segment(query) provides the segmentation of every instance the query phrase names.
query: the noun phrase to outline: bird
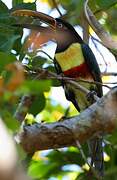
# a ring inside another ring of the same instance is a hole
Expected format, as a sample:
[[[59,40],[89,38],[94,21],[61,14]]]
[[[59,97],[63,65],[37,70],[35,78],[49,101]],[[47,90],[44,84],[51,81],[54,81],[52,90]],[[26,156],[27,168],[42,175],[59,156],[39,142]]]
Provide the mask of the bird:
[[[50,16],[43,13],[29,10],[22,9],[24,10],[17,10],[12,12],[13,17],[14,16],[27,16],[32,17],[41,21],[47,24],[48,26],[43,27],[39,24],[35,24],[21,23],[23,24],[17,23],[16,25],[25,28],[33,29],[40,32],[41,34],[41,40],[44,39],[44,40],[43,44],[46,40],[52,40],[56,42],[57,46],[55,54],[54,63],[57,73],[69,78],[74,78],[81,85],[86,88],[91,92],[95,92],[98,97],[102,97],[103,93],[101,84],[102,82],[100,69],[94,54],[88,44],[86,44],[80,36],[72,25],[66,21],[60,18],[54,18]],[[63,77],[63,80],[61,80],[61,83],[64,89],[65,93],[66,99],[72,102],[78,112],[81,112],[90,106],[94,101],[91,101],[92,98],[87,98],[86,94],[85,94],[80,90],[70,84],[65,82]],[[103,176],[104,169],[103,154],[102,137],[103,136],[99,137],[92,138],[90,145],[91,155],[91,165],[99,175],[99,176]],[[84,82],[84,81],[93,82],[98,82],[96,83],[88,83]],[[79,81],[79,80],[83,80],[83,81]]]

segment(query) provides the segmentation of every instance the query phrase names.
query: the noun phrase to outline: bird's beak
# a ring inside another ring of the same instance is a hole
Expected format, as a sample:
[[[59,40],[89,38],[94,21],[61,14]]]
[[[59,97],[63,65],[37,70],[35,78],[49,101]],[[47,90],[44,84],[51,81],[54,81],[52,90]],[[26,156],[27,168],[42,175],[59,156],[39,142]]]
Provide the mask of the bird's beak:
[[[52,17],[43,13],[30,10],[24,9],[20,10],[16,10],[11,13],[12,16],[25,16],[23,17],[27,16],[25,17],[31,17],[35,19],[38,19],[42,22],[46,24],[51,28],[55,30],[56,28],[56,20]],[[33,29],[33,24],[31,24],[31,29]],[[37,25],[38,27],[39,29],[39,25]],[[19,22],[18,24],[20,25]]]

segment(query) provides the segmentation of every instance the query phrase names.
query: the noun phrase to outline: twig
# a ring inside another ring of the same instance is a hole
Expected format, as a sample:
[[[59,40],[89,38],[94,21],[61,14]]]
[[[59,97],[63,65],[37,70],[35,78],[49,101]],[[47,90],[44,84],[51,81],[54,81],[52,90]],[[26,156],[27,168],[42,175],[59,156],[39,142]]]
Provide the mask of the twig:
[[[81,79],[72,78],[59,75],[56,74],[52,72],[50,72],[44,69],[39,68],[35,71],[33,71],[29,72],[29,68],[27,72],[30,74],[34,74],[34,79],[32,80],[37,79],[55,79],[60,80],[64,81],[63,80],[70,84],[74,86],[85,94],[86,94],[86,95],[90,93],[90,91],[78,83],[78,82],[82,82],[92,84],[97,84],[108,88],[110,89],[112,88],[106,85],[107,84],[117,84],[116,82],[112,83],[108,82],[110,83],[101,84],[103,83],[97,82],[89,81]],[[15,116],[16,120],[17,119],[21,122],[23,121],[27,113],[30,106],[31,106],[33,99],[34,101],[34,96],[32,95],[27,95],[29,96],[24,96],[21,101],[21,102],[18,107],[14,116]],[[95,95],[94,96],[95,101],[96,101],[100,98]]]
[[[49,55],[49,54],[42,50],[37,50],[36,53],[40,52],[45,54],[47,57],[53,61],[55,60]]]
[[[85,15],[83,10],[80,16],[81,20],[81,25],[83,29],[83,41],[88,44],[89,42],[89,25],[87,21]]]
[[[101,72],[102,76],[117,76],[117,73],[115,72],[102,72],[102,74]]]
[[[91,34],[90,32],[91,39],[93,39],[99,43],[99,44],[103,45],[103,44],[100,40],[96,38],[92,35]]]
[[[93,38],[91,37],[93,43],[97,51],[98,51],[102,58],[106,66],[105,71],[106,73],[107,69],[107,62],[105,60],[103,55],[99,49]]]
[[[24,120],[27,113],[29,109],[29,108],[31,105],[33,101],[35,96],[33,95],[26,95],[22,97],[21,102],[20,102],[16,111],[14,115],[14,119],[15,117],[20,123]]]
[[[76,144],[85,162],[86,163],[87,163],[90,168],[91,168],[91,167],[86,157],[81,145],[79,141],[78,140],[74,140],[76,141]]]
[[[117,84],[117,82],[103,82],[106,84]],[[110,89],[111,89],[111,88],[110,87]]]
[[[52,0],[54,6],[58,12],[61,17],[62,15],[62,14],[59,8],[58,7],[56,0]]]
[[[70,80],[67,82],[73,85],[82,92],[87,95],[88,94],[91,92],[92,91],[90,91],[76,82],[71,80]],[[95,95],[93,95],[95,101],[99,100],[99,97]]]
[[[81,145],[79,141],[77,140],[76,139],[76,144],[81,154],[83,159],[84,159],[84,162],[87,163],[87,164],[90,168],[90,170],[93,174],[96,179],[99,180],[100,180],[100,178],[96,171],[94,169],[89,163],[86,157]]]
[[[74,85],[74,86],[85,94],[86,94],[86,95],[90,93],[90,91],[86,88],[79,84],[77,83],[80,81],[80,82],[91,83],[84,80],[82,80],[78,79],[80,80],[76,80],[76,78],[71,78],[63,76],[58,75],[52,72],[49,72],[46,70],[39,69],[39,71],[43,72],[44,70],[46,75],[45,79],[49,79],[47,78],[52,79],[65,80],[66,82],[71,84]],[[95,95],[94,94],[94,99],[97,101],[99,98]],[[40,79],[40,76],[38,76],[37,75],[37,80],[38,78],[39,77]],[[93,81],[92,83],[94,83]],[[44,76],[43,77],[44,79]]]
[[[102,41],[102,42],[104,45],[105,46],[110,49],[114,49],[117,50],[117,42],[113,39],[112,38],[104,29],[102,26],[97,20],[92,12],[88,6],[88,0],[86,0],[84,4],[84,11],[87,19],[90,25],[93,29],[95,32],[99,37]]]
[[[107,89],[111,89],[111,87],[107,86],[106,83],[104,84],[100,82],[95,81],[91,81],[80,79],[79,81],[86,83],[93,84],[95,84],[103,86],[109,88]]]
[[[103,86],[108,88],[111,89],[109,86],[105,85],[107,83],[103,84],[101,82],[93,81],[84,80],[79,78],[79,79],[67,77],[65,76],[58,75],[52,72],[48,71],[44,69],[40,69],[42,68],[38,69],[40,71],[36,71],[40,73],[41,73],[45,71],[46,77],[45,78],[53,79],[64,80],[69,82],[70,80],[76,82],[77,84],[78,85],[79,85],[78,82],[82,82],[91,84],[95,84]],[[81,84],[79,87],[80,89]],[[48,78],[47,76],[48,73]],[[72,81],[71,83],[73,83]],[[86,90],[85,91],[86,93]]]

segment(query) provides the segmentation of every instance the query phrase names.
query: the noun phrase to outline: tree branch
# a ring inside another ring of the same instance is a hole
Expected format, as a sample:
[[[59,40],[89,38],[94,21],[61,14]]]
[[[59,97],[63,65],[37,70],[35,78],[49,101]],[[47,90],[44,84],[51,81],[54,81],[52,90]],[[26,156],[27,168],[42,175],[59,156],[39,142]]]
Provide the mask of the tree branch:
[[[62,15],[62,14],[59,8],[58,7],[56,0],[52,0],[54,6],[58,12],[61,17]]]
[[[85,15],[84,11],[82,11],[80,16],[81,20],[81,25],[83,29],[83,41],[88,44],[89,44],[89,25]]]
[[[26,95],[22,97],[21,102],[20,102],[14,115],[14,119],[15,117],[20,123],[24,121],[23,120],[25,119],[26,114],[27,114],[29,109],[32,104],[33,101],[35,97],[34,95]]]
[[[98,84],[103,85],[102,83],[97,82],[87,81],[80,79],[76,81],[76,79],[74,78],[65,77],[60,75],[58,75],[52,72],[50,72],[44,69],[38,68],[37,72],[30,72],[32,73],[27,72],[28,76],[29,75],[35,76],[33,77],[33,81],[35,79],[41,80],[39,79],[56,79],[64,81],[62,80],[66,81],[65,82],[70,84],[74,86],[86,95],[91,92],[92,91],[90,91],[84,87],[79,84],[78,82],[81,82],[93,84]],[[27,114],[29,109],[33,102],[35,97],[35,95],[29,94],[31,95],[26,95],[22,97],[21,101],[18,106],[14,115],[15,118],[21,123],[25,118],[26,114]],[[93,97],[96,102],[99,99],[94,93]],[[104,85],[105,86],[109,88],[107,85]]]
[[[117,72],[102,72],[101,75],[104,76],[117,76]]]
[[[88,4],[88,0],[86,0],[85,4],[84,5],[84,9],[86,17],[90,25],[98,36],[102,41],[103,45],[110,49],[114,49],[117,50],[117,42],[113,39],[112,38],[104,29],[100,23],[99,23],[90,9],[87,4]]]
[[[21,144],[26,152],[30,153],[34,152],[38,150],[52,149],[66,147],[73,145],[76,146],[76,140],[78,140],[80,144],[85,142],[89,139],[101,133],[105,134],[106,133],[112,133],[116,126],[117,122],[117,87],[112,89],[109,93],[100,99],[95,103],[88,108],[79,115],[62,121],[51,123],[34,124],[30,126],[24,126],[24,130],[19,135],[21,142]]]
[[[74,86],[82,92],[87,96],[90,91],[84,87],[80,85],[79,81],[80,82],[82,82],[90,84],[99,84],[99,85],[107,87],[108,89],[112,89],[106,84],[116,84],[116,82],[110,83],[112,82],[110,82],[103,84],[99,82],[96,82],[84,80],[82,79],[76,80],[76,78],[65,77],[65,76],[55,74],[55,73],[48,71],[45,69],[38,68],[38,70],[31,72],[30,73],[29,68],[26,74],[29,75],[33,76],[33,79],[39,79],[37,80],[44,79],[57,79],[61,81],[63,81],[63,80],[67,83],[72,84],[70,85]],[[25,118],[26,114],[27,114],[29,109],[32,104],[33,100],[34,100],[35,96],[30,94],[31,95],[26,95],[22,97],[21,102],[20,102],[14,115],[15,118],[21,123]],[[99,98],[95,95],[93,95],[94,100],[97,101]],[[117,73],[107,73],[107,75],[116,75]],[[106,75],[106,73],[102,74],[105,75]],[[25,68],[26,70],[26,67]]]

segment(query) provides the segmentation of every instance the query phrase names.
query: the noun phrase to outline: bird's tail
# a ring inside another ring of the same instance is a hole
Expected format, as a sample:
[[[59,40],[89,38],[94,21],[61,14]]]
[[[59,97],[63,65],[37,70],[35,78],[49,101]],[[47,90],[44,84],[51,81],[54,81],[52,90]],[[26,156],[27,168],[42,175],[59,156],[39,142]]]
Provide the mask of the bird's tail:
[[[103,139],[102,137],[96,137],[92,139],[91,139],[89,143],[90,145],[91,161],[91,165],[94,169],[96,173],[97,173],[99,177],[103,177],[104,175],[104,162],[103,151],[103,147],[102,143]]]

